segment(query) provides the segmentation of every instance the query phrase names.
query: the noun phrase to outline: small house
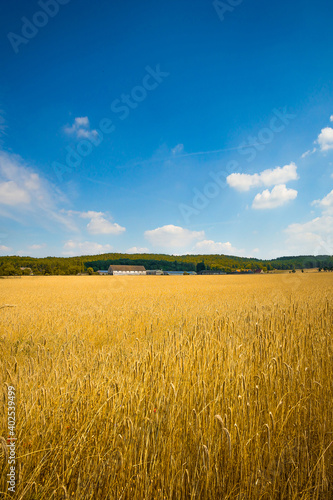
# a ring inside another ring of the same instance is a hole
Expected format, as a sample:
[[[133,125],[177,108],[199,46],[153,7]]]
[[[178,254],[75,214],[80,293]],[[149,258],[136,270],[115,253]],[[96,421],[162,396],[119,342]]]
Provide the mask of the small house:
[[[146,270],[144,266],[126,265],[110,265],[108,270],[108,274],[111,275],[127,275],[131,276],[138,275],[146,275]]]

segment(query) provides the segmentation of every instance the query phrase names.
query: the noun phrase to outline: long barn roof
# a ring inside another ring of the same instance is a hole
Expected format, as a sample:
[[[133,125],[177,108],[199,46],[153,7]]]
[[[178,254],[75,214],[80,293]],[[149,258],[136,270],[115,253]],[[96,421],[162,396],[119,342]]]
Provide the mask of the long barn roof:
[[[109,268],[109,270],[116,271],[146,271],[145,267],[143,266],[125,265],[110,265]]]

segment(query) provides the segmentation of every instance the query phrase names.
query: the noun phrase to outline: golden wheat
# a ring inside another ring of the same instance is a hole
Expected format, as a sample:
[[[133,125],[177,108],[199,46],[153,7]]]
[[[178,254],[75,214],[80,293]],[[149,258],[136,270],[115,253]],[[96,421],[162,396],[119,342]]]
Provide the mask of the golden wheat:
[[[0,281],[0,304],[11,304],[17,307],[3,307],[0,312],[1,379],[3,388],[1,425],[2,467],[0,490],[5,498],[8,468],[4,444],[7,437],[7,385],[15,386],[17,397],[17,483],[15,499],[113,499],[117,500],[184,499],[329,499],[333,497],[333,397],[332,330],[333,280],[329,273],[303,275],[135,277],[32,277]]]

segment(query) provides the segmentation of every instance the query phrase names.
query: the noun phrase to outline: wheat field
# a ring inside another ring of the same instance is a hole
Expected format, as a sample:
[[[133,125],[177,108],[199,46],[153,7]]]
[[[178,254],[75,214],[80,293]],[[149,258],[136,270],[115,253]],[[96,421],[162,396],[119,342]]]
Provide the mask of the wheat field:
[[[32,499],[113,499],[117,500],[186,499],[333,499],[333,383],[332,341],[333,277],[328,273],[299,275],[228,276],[34,277],[0,280],[0,305],[13,306],[0,308],[1,384],[1,490],[3,498]],[[17,483],[14,495],[7,492],[7,386],[14,386],[16,393],[16,455]]]

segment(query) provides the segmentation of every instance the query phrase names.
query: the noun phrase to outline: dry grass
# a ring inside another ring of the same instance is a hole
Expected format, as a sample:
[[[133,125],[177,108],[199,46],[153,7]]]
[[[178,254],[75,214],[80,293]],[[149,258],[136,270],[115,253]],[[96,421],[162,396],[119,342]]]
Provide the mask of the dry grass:
[[[6,383],[17,388],[17,447],[19,478],[15,499],[115,499],[119,500],[182,499],[331,499],[333,495],[333,392],[332,335],[333,275],[320,273],[304,275],[140,277],[32,277],[0,281],[0,304],[17,305],[0,311],[0,374],[3,389],[0,436],[7,437],[6,407]],[[0,490],[5,493],[8,468],[0,451],[3,463]]]

